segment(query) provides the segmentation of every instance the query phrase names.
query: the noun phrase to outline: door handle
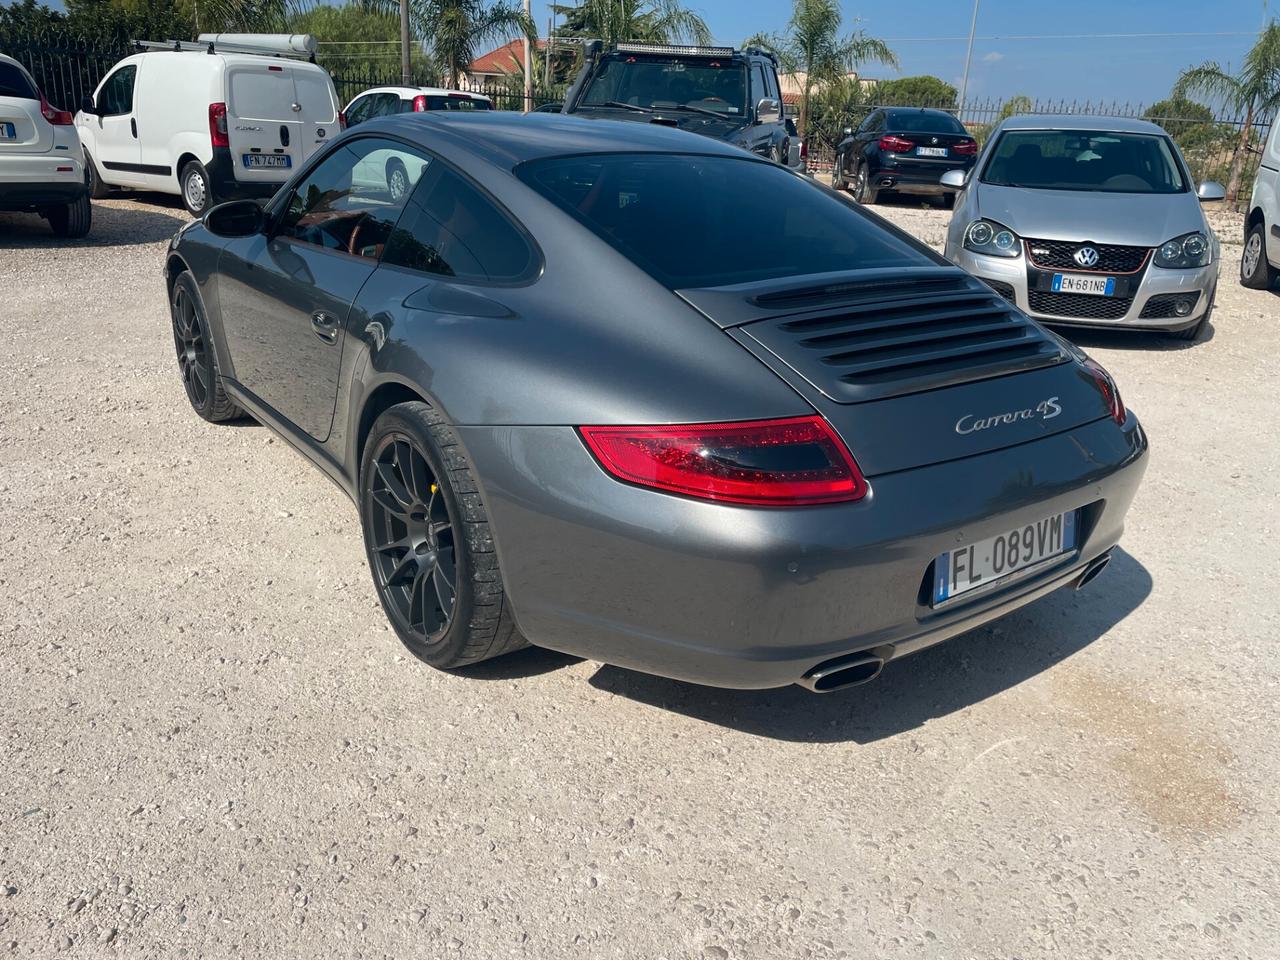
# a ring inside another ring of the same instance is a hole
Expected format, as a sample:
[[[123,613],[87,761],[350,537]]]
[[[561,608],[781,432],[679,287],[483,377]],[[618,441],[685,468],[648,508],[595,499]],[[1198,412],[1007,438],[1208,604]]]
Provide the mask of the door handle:
[[[131,132],[133,137],[137,140],[138,134],[136,118],[131,118]]]
[[[311,324],[314,332],[320,339],[329,344],[336,343],[338,331],[338,320],[323,311],[317,311],[311,315]]]

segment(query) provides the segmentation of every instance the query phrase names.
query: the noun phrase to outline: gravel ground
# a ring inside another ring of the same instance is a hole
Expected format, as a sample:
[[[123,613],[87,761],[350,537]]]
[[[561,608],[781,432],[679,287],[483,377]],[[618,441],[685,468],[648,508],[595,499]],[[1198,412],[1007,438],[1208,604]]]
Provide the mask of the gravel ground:
[[[100,202],[88,241],[58,245],[38,219],[0,214],[0,955],[142,957],[932,958],[1275,958],[1280,941],[1279,686],[1280,600],[1264,572],[1277,569],[1278,444],[1272,411],[1280,366],[1280,298],[1237,286],[1238,221],[1215,214],[1228,245],[1212,336],[1192,345],[1139,335],[1093,333],[1080,339],[1115,375],[1152,436],[1151,465],[1114,564],[1087,592],[1056,594],[998,623],[890,667],[876,684],[825,698],[794,690],[744,694],[700,688],[533,650],[450,676],[407,659],[381,616],[364,563],[355,510],[336,489],[260,426],[210,427],[189,412],[176,372],[159,269],[163,243],[185,216],[162,198]],[[948,214],[907,205],[876,209],[938,245]]]

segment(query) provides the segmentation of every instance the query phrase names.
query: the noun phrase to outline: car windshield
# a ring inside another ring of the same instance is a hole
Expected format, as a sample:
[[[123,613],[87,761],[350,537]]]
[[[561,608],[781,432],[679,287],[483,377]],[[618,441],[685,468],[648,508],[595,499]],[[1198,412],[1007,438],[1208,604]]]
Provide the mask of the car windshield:
[[[672,289],[695,288],[864,268],[934,265],[932,259],[845,200],[773,164],[725,156],[653,154],[603,154],[530,161],[516,169],[522,179]]]
[[[598,106],[614,102],[649,108],[673,108],[685,104],[730,115],[745,116],[746,94],[746,71],[743,63],[730,60],[682,60],[628,56],[624,58],[607,57],[603,60],[580,101],[583,106]]]
[[[1017,130],[1004,133],[995,146],[980,178],[983,183],[1041,189],[1147,194],[1168,194],[1186,192],[1187,185],[1168,139],[1161,135],[1094,131]]]
[[[895,132],[923,132],[957,134],[962,135],[968,133],[963,125],[950,115],[943,113],[920,112],[896,112],[887,114],[886,129]]]

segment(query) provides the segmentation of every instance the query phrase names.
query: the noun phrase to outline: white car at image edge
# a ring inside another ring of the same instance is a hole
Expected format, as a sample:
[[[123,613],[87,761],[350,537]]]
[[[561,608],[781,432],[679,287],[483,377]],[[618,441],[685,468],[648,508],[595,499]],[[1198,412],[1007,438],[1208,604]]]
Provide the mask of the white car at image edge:
[[[92,214],[81,145],[71,113],[55,107],[48,102],[27,70],[13,58],[0,54],[0,210],[36,212],[47,220],[56,236],[73,238],[85,236],[90,231]]]

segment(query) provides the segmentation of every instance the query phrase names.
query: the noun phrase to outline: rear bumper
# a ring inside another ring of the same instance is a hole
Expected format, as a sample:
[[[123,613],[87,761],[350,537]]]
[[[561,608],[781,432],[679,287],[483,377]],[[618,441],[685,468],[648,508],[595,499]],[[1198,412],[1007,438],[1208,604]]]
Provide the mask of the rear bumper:
[[[941,175],[951,170],[968,171],[973,164],[954,163],[921,169],[913,162],[883,161],[873,173],[869,173],[869,182],[873,188],[894,190],[906,193],[930,195],[939,195],[956,192],[955,188],[943,186],[940,182]]]
[[[83,161],[78,157],[57,153],[48,155],[3,157],[0,161],[0,210],[27,210],[70,203],[87,194],[88,190]]]
[[[966,271],[988,282],[1030,316],[1049,324],[1078,326],[1145,329],[1168,331],[1182,329],[1198,322],[1210,308],[1220,269],[1220,259],[1203,268],[1182,270],[1163,269],[1152,265],[1146,268],[1132,300],[1120,315],[1101,319],[1061,312],[1051,313],[1035,309],[1032,301],[1025,257],[1005,258],[977,254],[962,248],[947,250],[947,256]],[[1180,316],[1166,306],[1175,300],[1183,298],[1192,303],[1190,312]],[[1090,298],[1081,302],[1091,304],[1103,298]]]
[[[215,200],[268,198],[274,195],[293,172],[288,170],[279,181],[250,181],[238,180],[236,176],[237,170],[234,157],[229,148],[220,147],[214,148],[213,156],[206,168]]]
[[[1122,533],[1124,517],[1145,468],[1146,438],[1132,415],[1123,430],[1107,419],[1031,443],[934,466],[871,478],[871,495],[857,503],[791,510],[748,509],[690,501],[626,486],[606,477],[569,427],[459,428],[459,432],[483,480],[505,584],[520,628],[535,644],[665,676],[723,687],[764,688],[793,684],[824,661],[859,651],[887,647],[889,659],[904,656],[987,622],[1076,579],[1087,564],[1116,545]],[[1032,577],[936,612],[926,604],[933,558],[947,550],[1077,507],[1084,510],[1080,550]]]

